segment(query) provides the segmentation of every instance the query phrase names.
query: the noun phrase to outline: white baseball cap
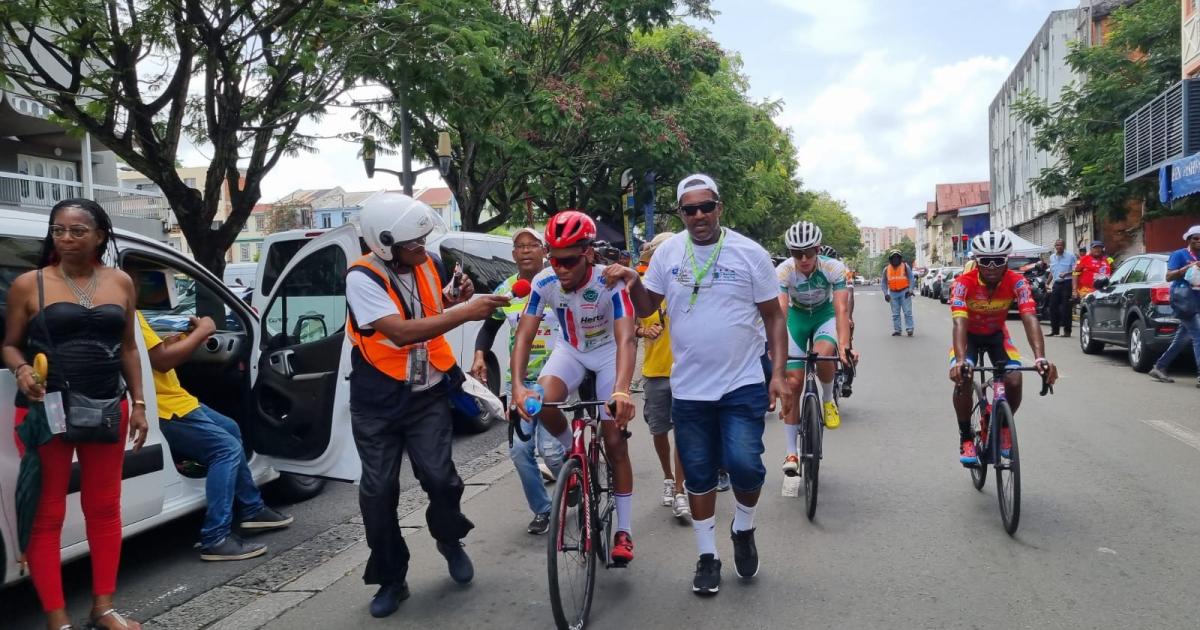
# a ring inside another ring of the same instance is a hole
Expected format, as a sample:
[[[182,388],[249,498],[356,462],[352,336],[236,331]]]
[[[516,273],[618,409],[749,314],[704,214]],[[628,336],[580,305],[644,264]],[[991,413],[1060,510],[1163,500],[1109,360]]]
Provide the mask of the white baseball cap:
[[[1183,239],[1186,240],[1195,235],[1200,235],[1200,224],[1196,224],[1198,225],[1194,225],[1187,230],[1183,236]]]
[[[528,234],[533,236],[538,242],[540,244],[544,245],[544,241],[542,233],[532,228],[526,227],[517,230],[512,234],[511,239],[515,243],[518,237],[523,234]]]
[[[709,190],[719,197],[719,191],[716,183],[712,178],[704,174],[697,173],[688,176],[682,179],[677,186],[677,204],[685,193],[697,190]]]

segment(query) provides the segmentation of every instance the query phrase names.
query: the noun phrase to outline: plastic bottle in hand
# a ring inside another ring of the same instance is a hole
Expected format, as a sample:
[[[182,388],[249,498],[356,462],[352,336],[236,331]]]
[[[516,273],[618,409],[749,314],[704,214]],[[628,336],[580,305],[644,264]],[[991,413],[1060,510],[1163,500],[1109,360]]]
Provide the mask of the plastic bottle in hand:
[[[544,393],[543,387],[536,383],[526,384],[528,394],[523,403],[525,411],[531,416],[536,416],[542,408]]]

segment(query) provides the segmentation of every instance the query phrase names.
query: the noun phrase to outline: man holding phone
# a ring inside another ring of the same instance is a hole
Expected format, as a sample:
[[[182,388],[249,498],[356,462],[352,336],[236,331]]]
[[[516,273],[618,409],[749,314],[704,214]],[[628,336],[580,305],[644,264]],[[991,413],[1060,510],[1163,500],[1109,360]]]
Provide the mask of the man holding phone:
[[[444,288],[442,267],[425,249],[426,239],[442,226],[430,206],[399,193],[384,193],[365,204],[360,216],[361,235],[371,252],[354,262],[346,273],[347,335],[353,345],[350,399],[352,429],[362,465],[359,499],[370,554],[363,577],[365,583],[380,585],[369,607],[374,617],[390,616],[409,595],[406,579],[410,555],[398,522],[399,476],[402,457],[407,452],[416,476],[430,499],[426,514],[428,528],[456,583],[472,581],[474,570],[461,541],[475,525],[461,512],[460,502],[464,487],[451,458],[452,422],[449,393],[465,379],[443,334],[467,322],[488,319],[496,309],[508,305],[508,298],[486,295],[472,299],[475,287],[462,275],[456,285]]]

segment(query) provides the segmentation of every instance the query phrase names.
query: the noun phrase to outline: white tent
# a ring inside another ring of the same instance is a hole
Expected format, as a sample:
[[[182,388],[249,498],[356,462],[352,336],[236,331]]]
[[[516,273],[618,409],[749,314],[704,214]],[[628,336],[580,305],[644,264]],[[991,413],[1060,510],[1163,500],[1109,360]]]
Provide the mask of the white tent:
[[[1035,256],[1052,251],[1052,248],[1041,246],[1029,241],[1006,229],[1004,232],[1012,240],[1014,247],[1012,255],[1019,256]]]

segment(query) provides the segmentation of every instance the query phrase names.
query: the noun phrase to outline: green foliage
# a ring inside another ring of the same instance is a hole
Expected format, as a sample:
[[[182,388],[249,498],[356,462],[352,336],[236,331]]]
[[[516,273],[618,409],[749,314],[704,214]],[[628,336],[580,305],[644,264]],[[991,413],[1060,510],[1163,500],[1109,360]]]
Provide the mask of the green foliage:
[[[856,219],[848,212],[845,202],[835,199],[827,192],[804,193],[812,202],[800,218],[814,223],[822,229],[822,243],[836,249],[843,258],[849,260],[855,258],[861,247],[861,238]]]
[[[1027,92],[1015,105],[1018,119],[1036,128],[1035,147],[1062,157],[1057,164],[1044,170],[1033,180],[1035,189],[1042,195],[1077,197],[1104,217],[1123,218],[1125,203],[1132,199],[1144,200],[1151,209],[1157,208],[1157,182],[1152,178],[1144,178],[1125,184],[1123,170],[1124,141],[1123,128],[1125,118],[1179,80],[1181,17],[1177,0],[1141,0],[1135,4],[1116,10],[1111,16],[1111,27],[1103,44],[1089,48],[1075,44],[1066,59],[1070,67],[1086,79],[1082,85],[1072,84],[1063,89],[1058,103],[1050,104]]]
[[[905,236],[895,249],[899,249],[902,255],[903,259],[911,264],[915,262],[916,258],[916,245],[911,239]]]
[[[260,182],[282,156],[313,150],[311,139],[296,132],[301,121],[324,114],[326,106],[347,88],[346,66],[373,52],[362,48],[364,26],[375,23],[377,4],[304,0],[226,0],[214,3],[185,0],[5,0],[0,3],[0,78],[48,107],[57,119],[88,133],[163,190],[197,259],[220,276],[225,255],[260,196]],[[198,190],[187,186],[176,172],[179,146],[184,134],[211,156],[207,178]],[[223,189],[228,189],[232,212],[218,229],[212,227]],[[426,25],[407,35],[406,43],[418,47],[434,26]]]

